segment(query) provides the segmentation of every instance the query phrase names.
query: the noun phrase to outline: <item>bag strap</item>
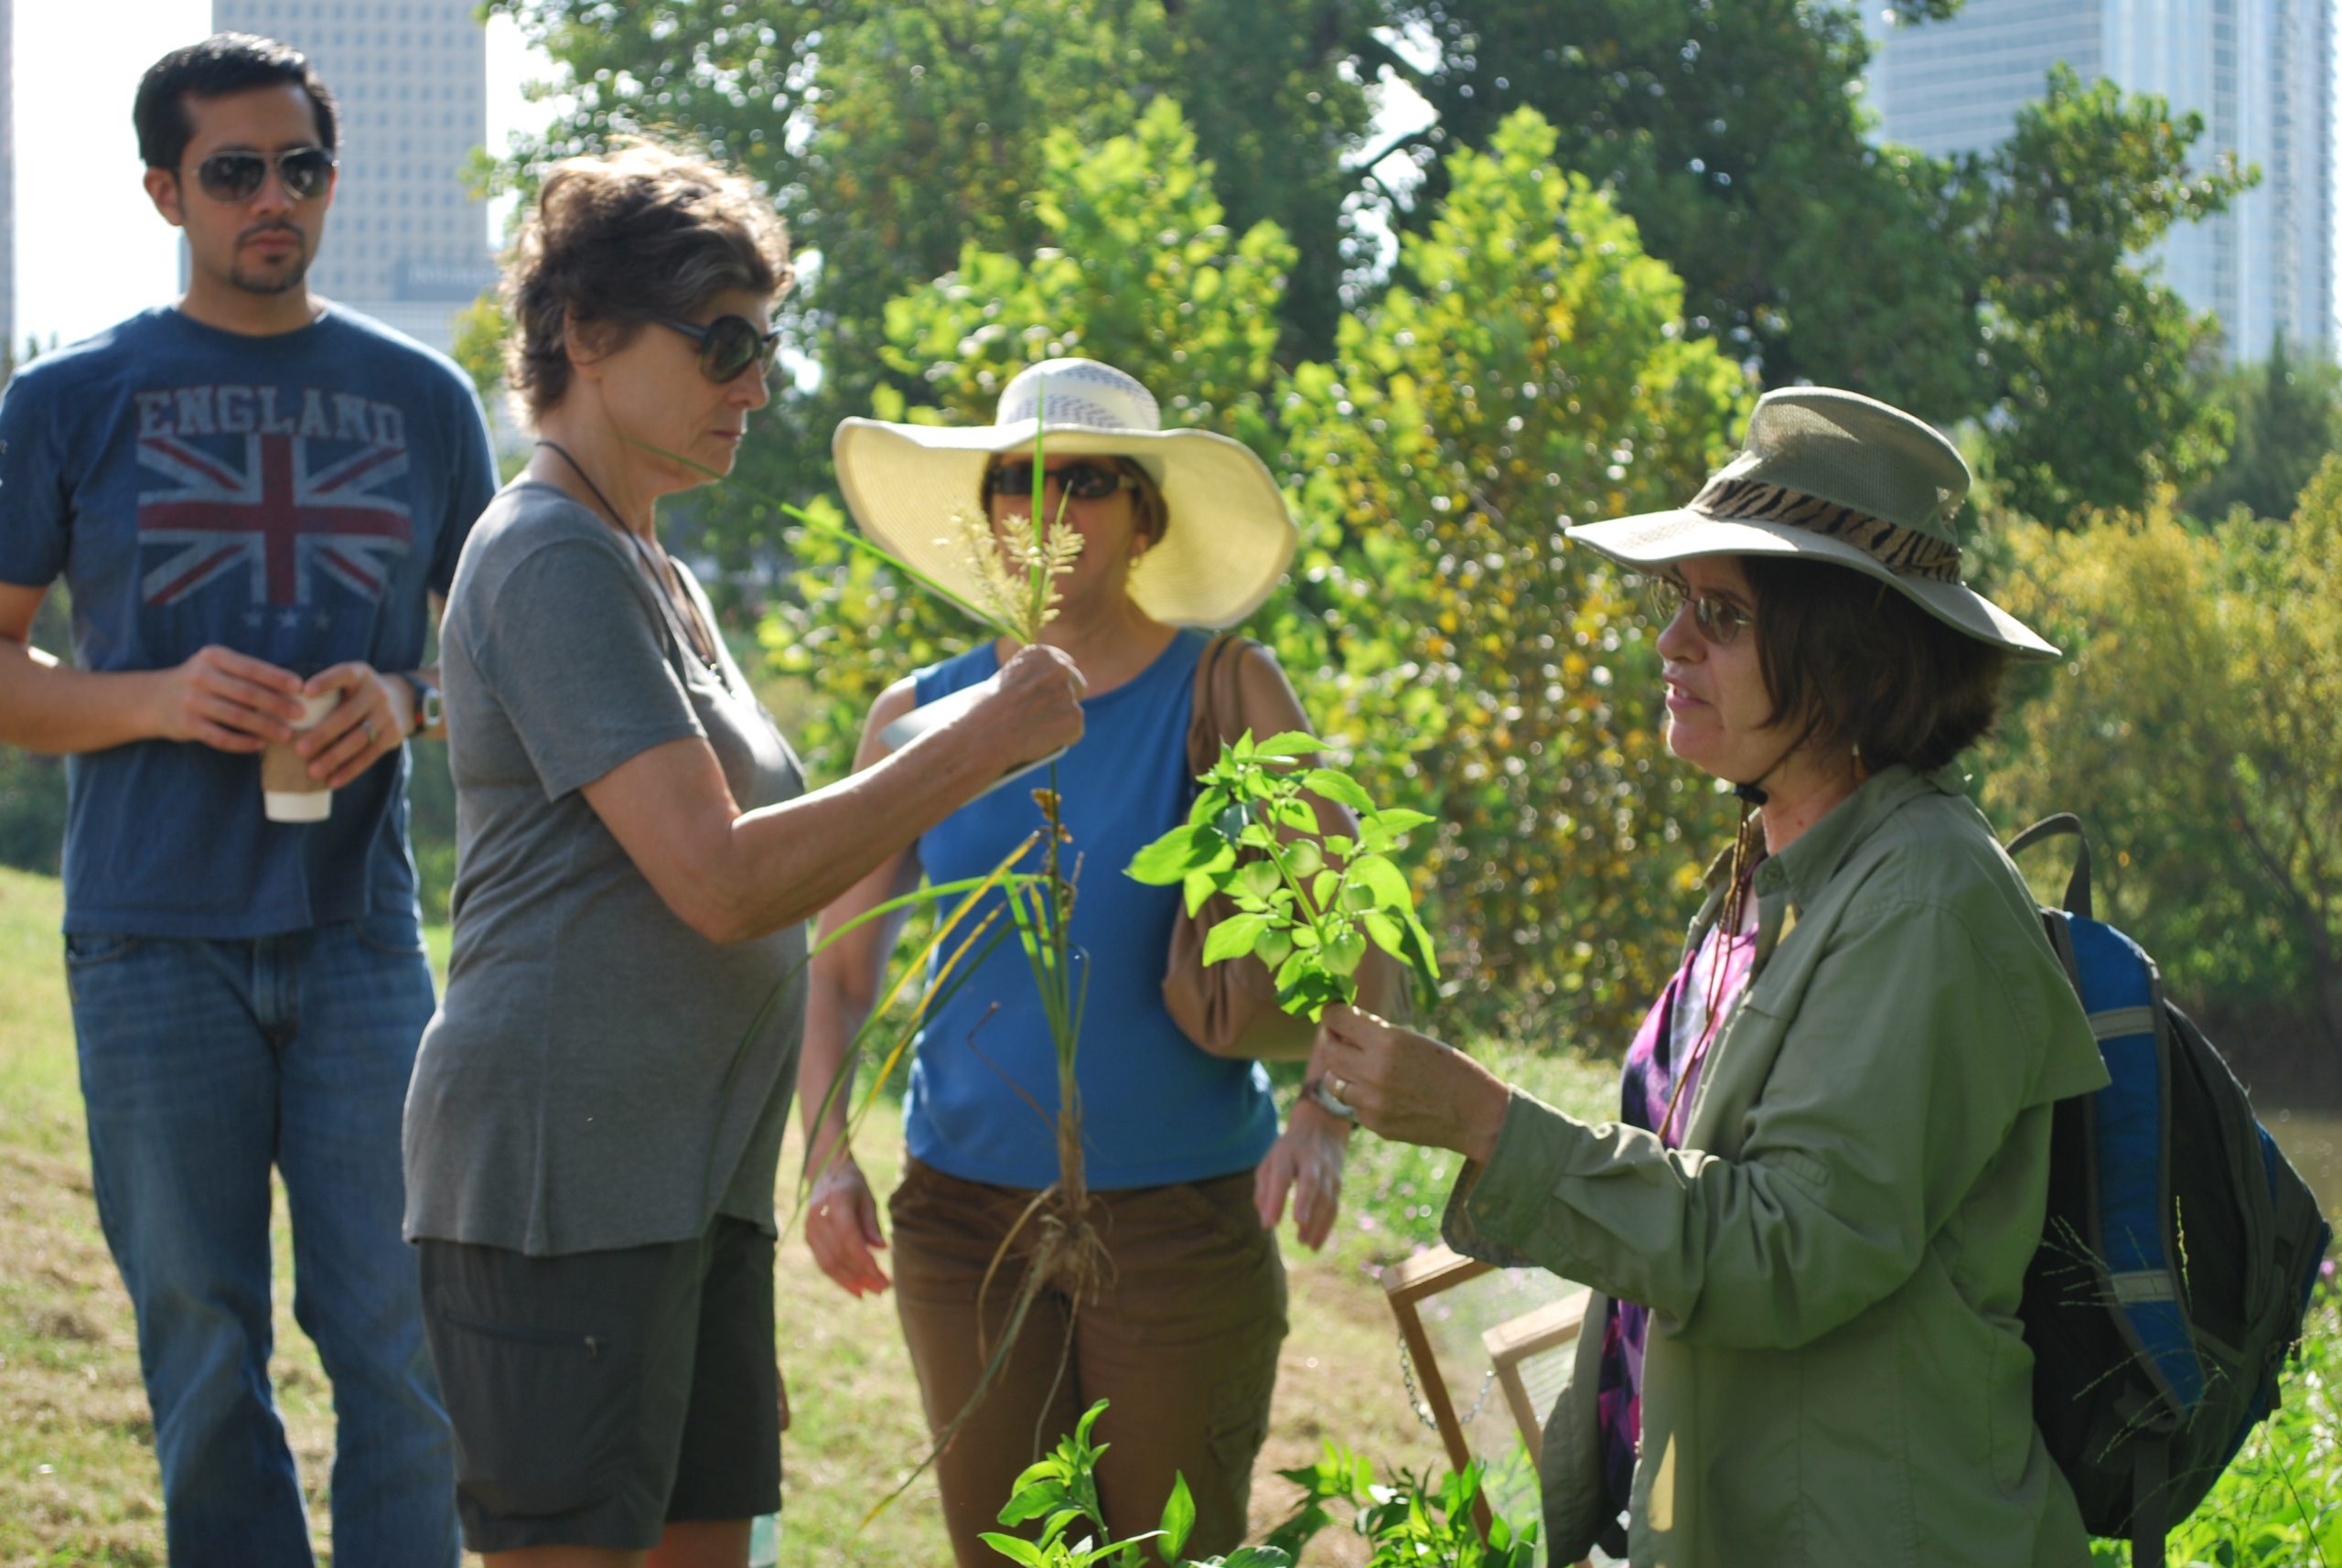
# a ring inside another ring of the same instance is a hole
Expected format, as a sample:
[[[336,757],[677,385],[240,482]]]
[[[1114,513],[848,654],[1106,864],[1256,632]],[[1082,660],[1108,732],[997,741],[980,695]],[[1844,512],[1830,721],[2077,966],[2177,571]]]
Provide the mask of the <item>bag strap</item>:
[[[2090,861],[2089,843],[2080,819],[2071,812],[2062,812],[2047,816],[2015,835],[2006,844],[2006,853],[2013,858],[2034,844],[2054,837],[2069,834],[2076,840],[2075,864],[2064,897],[2064,908],[2071,914],[2086,919],[2092,918]]]
[[[1225,631],[1212,637],[1202,650],[1196,669],[1191,717],[1187,746],[1189,777],[1203,773],[1219,761],[1221,744],[1238,739],[1247,727],[1241,709],[1241,670],[1246,650],[1257,644],[1251,639]]]

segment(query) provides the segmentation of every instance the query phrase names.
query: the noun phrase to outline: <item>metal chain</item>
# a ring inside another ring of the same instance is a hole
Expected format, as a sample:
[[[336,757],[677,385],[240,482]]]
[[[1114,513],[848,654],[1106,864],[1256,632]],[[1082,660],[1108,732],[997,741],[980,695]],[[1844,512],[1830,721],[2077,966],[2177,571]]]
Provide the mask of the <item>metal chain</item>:
[[[1414,1369],[1404,1335],[1400,1335],[1397,1341],[1402,1377],[1412,1408],[1418,1420],[1424,1427],[1436,1433],[1440,1430],[1434,1416],[1429,1412],[1422,1398],[1415,1380]],[[1486,1372],[1477,1397],[1469,1410],[1459,1418],[1458,1426],[1467,1426],[1475,1421],[1485,1405],[1495,1381],[1496,1370],[1492,1364]]]

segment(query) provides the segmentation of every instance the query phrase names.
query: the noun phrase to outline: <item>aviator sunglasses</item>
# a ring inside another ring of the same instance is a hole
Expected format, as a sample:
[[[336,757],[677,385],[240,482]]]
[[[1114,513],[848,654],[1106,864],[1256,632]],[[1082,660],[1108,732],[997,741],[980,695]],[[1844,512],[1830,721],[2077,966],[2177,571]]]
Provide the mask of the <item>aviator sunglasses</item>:
[[[248,150],[221,151],[206,157],[197,166],[196,174],[200,188],[212,199],[225,203],[248,200],[262,188],[269,165],[274,164],[283,188],[295,200],[307,200],[324,193],[336,167],[335,154],[323,146],[308,145],[292,148],[272,156]]]
[[[1743,629],[1754,624],[1754,616],[1739,604],[1721,596],[1691,592],[1684,584],[1662,575],[1646,578],[1645,592],[1649,618],[1656,628],[1671,625],[1679,612],[1688,602],[1696,629],[1703,639],[1714,646],[1729,647],[1737,640]]]
[[[705,378],[718,384],[726,384],[746,371],[752,363],[758,366],[760,374],[769,376],[778,357],[781,329],[763,330],[743,317],[726,314],[702,327],[677,319],[659,318],[658,323],[696,342],[700,347],[699,366]]]
[[[1087,462],[1073,462],[1046,475],[1046,481],[1061,485],[1065,494],[1075,499],[1094,500],[1105,499],[1126,488],[1135,488],[1136,481],[1126,473],[1112,467]],[[1029,497],[1035,489],[1035,468],[1030,462],[998,465],[986,474],[983,491],[987,496]]]

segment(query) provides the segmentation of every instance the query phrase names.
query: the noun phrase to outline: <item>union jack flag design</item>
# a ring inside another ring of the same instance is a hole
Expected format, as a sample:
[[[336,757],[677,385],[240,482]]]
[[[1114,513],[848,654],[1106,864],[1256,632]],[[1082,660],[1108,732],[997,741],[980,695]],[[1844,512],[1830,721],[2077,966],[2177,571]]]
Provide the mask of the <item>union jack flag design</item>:
[[[380,601],[394,562],[410,548],[414,532],[411,508],[396,495],[381,489],[410,470],[406,447],[376,440],[344,456],[314,467],[312,438],[287,434],[245,434],[241,458],[214,456],[174,434],[154,434],[138,441],[138,463],[170,483],[139,496],[138,527],[141,544],[156,553],[142,579],[142,596],[148,605],[169,606],[239,568],[248,572],[252,604],[299,607],[310,605],[317,575],[328,576],[370,602]]]

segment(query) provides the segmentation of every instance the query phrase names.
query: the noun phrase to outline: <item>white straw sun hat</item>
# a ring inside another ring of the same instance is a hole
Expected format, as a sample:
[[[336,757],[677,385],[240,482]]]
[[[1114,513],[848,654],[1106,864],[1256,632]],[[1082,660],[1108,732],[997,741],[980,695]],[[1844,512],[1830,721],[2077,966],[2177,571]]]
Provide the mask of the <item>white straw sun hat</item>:
[[[1962,581],[1959,519],[1971,477],[1957,448],[1931,425],[1895,407],[1854,392],[1818,387],[1779,389],[1763,395],[1748,421],[1742,451],[1683,508],[1567,528],[1567,536],[1630,568],[1643,572],[1700,555],[1795,556],[1844,566],[1885,583],[1954,629],[2026,659],[2057,659],[2059,650]]]
[[[889,423],[858,417],[843,420],[833,439],[833,461],[848,509],[861,528],[885,548],[967,598],[981,596],[953,521],[955,513],[983,513],[982,481],[990,457],[1032,447],[1045,418],[1047,452],[1128,456],[1155,480],[1170,520],[1164,536],[1133,563],[1128,584],[1132,598],[1150,618],[1172,625],[1217,628],[1241,621],[1270,596],[1295,551],[1298,533],[1267,466],[1244,444],[1205,430],[1163,429],[1157,400],[1133,376],[1093,360],[1062,357],[1028,367],[1004,388],[992,425],[954,427]]]

